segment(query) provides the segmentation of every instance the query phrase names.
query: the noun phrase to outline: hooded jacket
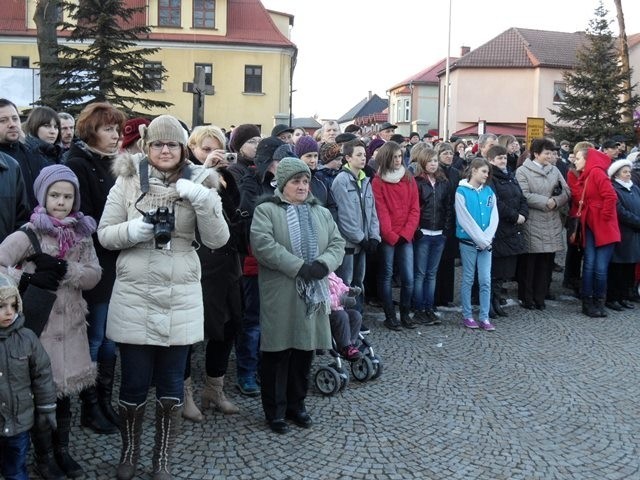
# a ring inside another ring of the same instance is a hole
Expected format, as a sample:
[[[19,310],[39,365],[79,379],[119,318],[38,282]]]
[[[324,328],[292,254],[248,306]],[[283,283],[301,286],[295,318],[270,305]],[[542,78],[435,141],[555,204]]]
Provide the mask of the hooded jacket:
[[[594,235],[596,248],[613,243],[620,242],[621,237],[616,208],[618,197],[607,174],[607,170],[612,162],[607,155],[590,147],[587,151],[585,167],[578,177],[572,175],[568,176],[572,195],[577,204],[584,194],[584,198],[581,216],[581,224],[583,231],[583,242],[586,241],[585,229],[588,227]]]
[[[203,302],[200,282],[201,270],[200,262],[194,246],[196,224],[204,247],[215,249],[225,246],[229,238],[229,229],[223,216],[220,197],[216,191],[218,175],[215,170],[191,165],[191,180],[211,189],[203,204],[193,205],[187,200],[179,200],[175,183],[168,183],[163,173],[149,164],[149,193],[137,205],[143,212],[162,205],[173,208],[175,215],[175,226],[171,232],[170,249],[155,249],[155,240],[134,244],[128,238],[128,223],[142,215],[136,208],[136,202],[141,194],[139,170],[143,156],[124,154],[116,158],[113,168],[118,179],[109,194],[98,229],[99,242],[106,248],[120,251],[117,262],[117,275],[110,302],[107,323],[107,337],[117,342],[140,345],[190,345],[203,339]]]

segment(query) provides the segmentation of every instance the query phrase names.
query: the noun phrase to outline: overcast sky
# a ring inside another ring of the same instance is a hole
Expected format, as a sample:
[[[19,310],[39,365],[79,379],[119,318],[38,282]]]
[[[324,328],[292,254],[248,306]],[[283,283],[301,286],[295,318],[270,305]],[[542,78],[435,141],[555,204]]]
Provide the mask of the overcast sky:
[[[370,90],[384,98],[388,89],[399,82],[446,57],[449,1],[445,0],[324,0],[317,2],[306,0],[261,0],[266,8],[293,14],[295,18],[291,37],[299,48],[298,61],[294,75],[293,113],[298,117],[318,115],[322,118],[338,118],[367,95]],[[516,27],[569,32],[585,30],[598,4],[598,0],[452,0],[451,56],[458,56],[462,45],[475,49],[511,27]],[[640,33],[640,0],[622,0],[627,34]],[[612,22],[611,28],[614,33],[618,32],[614,0],[603,0]]]

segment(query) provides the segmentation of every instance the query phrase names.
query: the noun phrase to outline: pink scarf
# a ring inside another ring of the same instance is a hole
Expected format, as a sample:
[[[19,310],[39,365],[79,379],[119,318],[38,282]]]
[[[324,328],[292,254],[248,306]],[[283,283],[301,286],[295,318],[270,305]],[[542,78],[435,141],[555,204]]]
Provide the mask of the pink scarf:
[[[41,206],[37,206],[34,210],[29,221],[34,225],[36,231],[53,237],[58,240],[59,252],[57,256],[58,259],[64,259],[68,251],[83,239],[91,235],[96,231],[96,223],[94,219],[79,212],[72,213],[62,220],[57,219],[47,214],[46,209]]]

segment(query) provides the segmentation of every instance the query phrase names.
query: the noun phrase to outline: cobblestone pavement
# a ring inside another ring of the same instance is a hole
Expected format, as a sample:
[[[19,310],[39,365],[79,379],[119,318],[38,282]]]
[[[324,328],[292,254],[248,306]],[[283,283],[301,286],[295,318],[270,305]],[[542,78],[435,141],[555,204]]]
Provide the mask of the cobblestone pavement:
[[[233,388],[234,372],[228,375],[226,392],[242,409],[239,415],[227,416],[208,410],[204,424],[185,423],[176,449],[173,473],[180,479],[594,479],[639,479],[640,417],[638,398],[640,391],[640,304],[634,311],[610,312],[607,319],[589,319],[579,313],[579,301],[563,294],[544,311],[525,311],[511,300],[506,308],[510,317],[496,320],[496,332],[464,330],[459,310],[442,311],[443,324],[398,332],[383,329],[380,311],[368,311],[367,319],[372,331],[369,337],[384,361],[384,371],[379,379],[361,383],[353,379],[344,391],[328,398],[312,390],[306,403],[315,423],[309,431],[292,426],[290,434],[278,435],[266,429],[259,398],[242,397]],[[99,436],[77,426],[73,431],[72,452],[92,479],[114,478],[119,454],[119,436]],[[147,409],[139,479],[150,478],[150,459],[153,440],[152,409]],[[202,387],[203,347],[199,345],[194,356],[194,375],[197,400]],[[317,357],[315,367],[329,363],[329,356]],[[78,424],[78,401],[74,418]]]

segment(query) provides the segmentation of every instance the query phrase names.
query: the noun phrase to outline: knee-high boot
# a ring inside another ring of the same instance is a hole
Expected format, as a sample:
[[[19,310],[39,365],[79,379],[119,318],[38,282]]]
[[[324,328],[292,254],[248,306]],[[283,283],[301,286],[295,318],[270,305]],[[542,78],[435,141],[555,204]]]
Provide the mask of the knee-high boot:
[[[82,468],[71,456],[69,452],[69,446],[71,422],[72,417],[69,397],[65,397],[57,401],[56,415],[57,427],[52,436],[54,457],[61,470],[70,478],[84,478],[85,474]]]
[[[81,407],[81,424],[83,427],[87,427],[99,434],[116,434],[118,431],[118,427],[109,421],[104,415],[98,403],[96,386],[91,386],[83,390],[80,394],[80,398],[82,402]]]
[[[140,442],[142,431],[142,426],[146,402],[139,404],[128,403],[120,400],[118,406],[120,417],[120,429],[122,441],[122,447],[120,461],[117,470],[117,480],[131,480],[135,475],[140,453]]]
[[[178,398],[166,397],[157,398],[156,409],[156,428],[152,462],[153,468],[153,480],[171,480],[173,478],[170,472],[170,457],[176,437],[180,430],[181,416],[183,405]]]
[[[59,468],[54,457],[53,450],[52,431],[50,427],[42,428],[38,428],[38,422],[36,422],[30,432],[31,439],[34,447],[35,469],[38,474],[45,480],[63,480],[66,478],[64,473]]]
[[[115,357],[111,360],[98,362],[98,374],[96,387],[97,399],[99,407],[104,417],[111,423],[117,427],[119,427],[119,417],[112,405],[112,393],[113,389],[115,366],[116,362]]]

